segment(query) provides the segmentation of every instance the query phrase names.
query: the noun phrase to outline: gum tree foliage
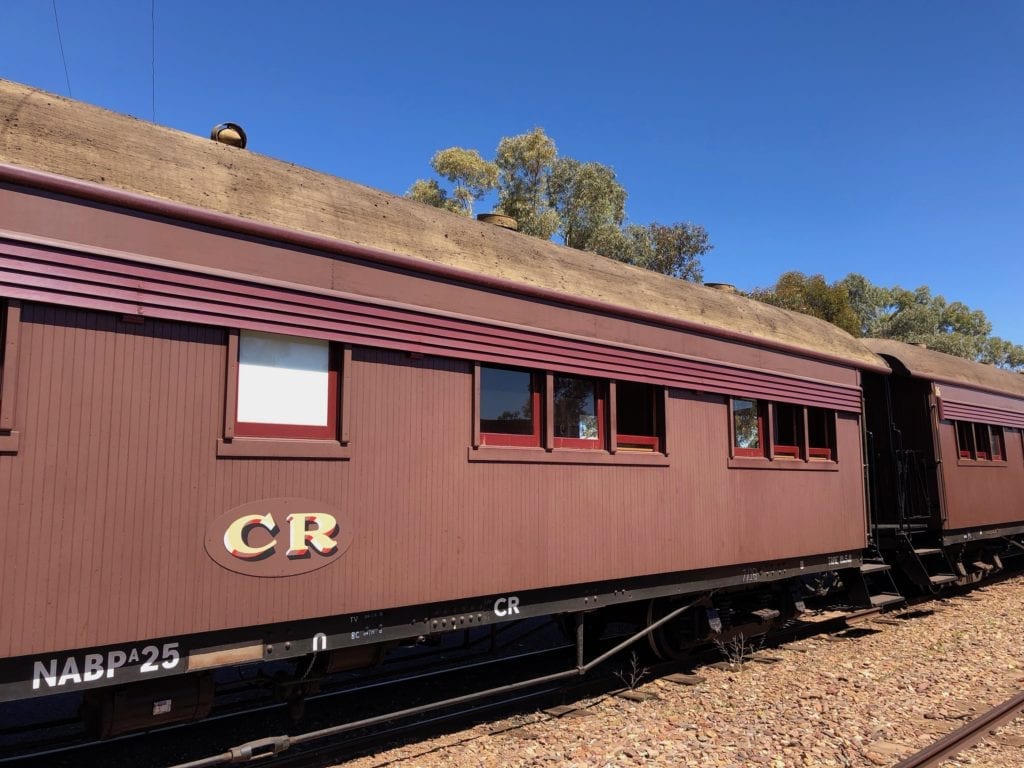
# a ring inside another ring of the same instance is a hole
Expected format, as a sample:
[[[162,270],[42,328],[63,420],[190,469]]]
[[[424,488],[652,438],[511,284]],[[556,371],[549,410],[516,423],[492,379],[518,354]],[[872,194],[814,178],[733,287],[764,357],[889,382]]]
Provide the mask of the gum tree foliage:
[[[852,308],[847,288],[839,283],[829,284],[822,275],[807,276],[797,271],[792,271],[783,274],[771,288],[756,288],[749,295],[753,298],[772,305],[817,317],[840,327],[855,336],[861,336],[859,317]]]
[[[895,285],[889,288],[875,285],[861,275],[853,273],[832,284],[827,283],[822,275],[807,276],[799,272],[786,272],[772,287],[755,289],[748,295],[764,302],[812,315],[831,322],[856,336],[893,339],[913,343],[924,343],[928,348],[976,361],[990,363],[1009,370],[1024,370],[1024,347],[991,335],[992,327],[982,310],[973,310],[961,302],[948,302],[942,295],[933,295],[926,285],[911,291]]]
[[[456,186],[450,194],[435,180],[417,180],[406,195],[426,204],[470,215],[473,202],[495,188],[498,196],[497,212],[517,218],[521,232],[547,240],[557,234],[562,243],[570,247],[587,250],[657,272],[696,282],[702,281],[701,257],[713,250],[704,227],[687,222],[666,225],[656,222],[646,225],[627,223],[625,208],[627,193],[611,167],[595,162],[583,162],[557,154],[555,142],[540,128],[500,140],[493,165],[486,162],[476,151],[452,147],[436,154],[431,164],[436,172]],[[497,168],[496,177],[479,171],[481,164]]]
[[[666,225],[653,222],[647,225],[629,224],[624,231],[625,247],[612,257],[656,272],[699,283],[704,279],[701,258],[713,248],[704,227],[689,222]]]
[[[566,246],[598,253],[607,256],[617,251],[622,234],[621,229],[625,218],[626,191],[618,181],[612,168],[595,162],[583,163],[571,158],[558,158],[554,164],[549,181],[549,201],[559,218],[558,232]]]
[[[519,231],[545,240],[550,239],[559,227],[559,214],[551,207],[549,195],[549,181],[557,155],[556,143],[540,128],[535,128],[529,133],[502,138],[498,145],[495,162],[499,170],[498,183],[498,212],[511,216],[519,222]]]
[[[442,188],[436,180],[416,180],[406,195],[418,201],[470,217],[473,211],[473,204],[497,186],[498,168],[494,163],[485,160],[476,150],[452,147],[435,153],[430,163],[434,171],[454,186],[450,192]]]

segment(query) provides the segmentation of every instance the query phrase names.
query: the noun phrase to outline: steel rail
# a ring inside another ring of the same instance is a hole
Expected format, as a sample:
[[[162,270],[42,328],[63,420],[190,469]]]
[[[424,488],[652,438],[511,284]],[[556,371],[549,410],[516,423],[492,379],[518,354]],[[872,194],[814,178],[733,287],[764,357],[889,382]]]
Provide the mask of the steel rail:
[[[987,733],[1016,718],[1024,707],[1024,691],[990,710],[978,718],[945,736],[923,750],[899,762],[894,768],[933,768],[949,757],[972,746],[985,737]]]

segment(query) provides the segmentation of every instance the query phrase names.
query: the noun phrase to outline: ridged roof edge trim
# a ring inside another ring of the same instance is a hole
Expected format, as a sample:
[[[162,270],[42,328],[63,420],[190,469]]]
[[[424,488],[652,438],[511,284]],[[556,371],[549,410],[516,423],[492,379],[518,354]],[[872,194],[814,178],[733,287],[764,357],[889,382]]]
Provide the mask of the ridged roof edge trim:
[[[875,366],[869,363],[714,326],[613,304],[475,272],[340,239],[313,234],[197,207],[12,164],[0,162],[0,181],[156,215],[321,251],[360,258],[373,262],[511,293],[682,329],[820,360],[839,363],[863,370],[887,373],[891,370],[879,356]]]
[[[990,365],[975,362],[949,354],[892,339],[862,339],[864,345],[877,354],[889,357],[900,363],[911,376],[936,382],[964,386],[983,391],[1024,399],[1024,375],[1002,370]]]

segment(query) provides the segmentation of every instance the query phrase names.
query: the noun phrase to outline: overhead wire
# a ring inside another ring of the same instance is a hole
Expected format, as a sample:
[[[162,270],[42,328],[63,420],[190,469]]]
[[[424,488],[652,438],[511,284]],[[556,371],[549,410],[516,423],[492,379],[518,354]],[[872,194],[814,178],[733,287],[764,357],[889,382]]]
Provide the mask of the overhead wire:
[[[156,0],[151,0],[151,121],[156,123],[156,95],[155,56],[155,4]]]
[[[72,97],[69,74],[64,48],[63,44],[59,18],[56,4],[56,0],[51,0],[57,33],[60,53],[65,75],[66,84],[69,98]]]

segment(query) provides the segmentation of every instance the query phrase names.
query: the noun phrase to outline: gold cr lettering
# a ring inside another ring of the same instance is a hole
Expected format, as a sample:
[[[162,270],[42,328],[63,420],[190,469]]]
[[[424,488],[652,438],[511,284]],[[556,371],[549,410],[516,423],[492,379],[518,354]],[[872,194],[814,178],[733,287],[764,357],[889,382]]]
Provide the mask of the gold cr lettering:
[[[338,525],[334,516],[326,513],[307,513],[303,514],[290,514],[285,518],[289,526],[289,548],[285,554],[291,558],[308,556],[310,546],[322,555],[331,555],[337,550],[337,542],[332,538],[338,531]]]
[[[264,527],[273,537],[277,532],[278,528],[271,514],[262,516],[254,515],[247,515],[239,518],[229,525],[224,535],[224,545],[228,552],[239,559],[248,560],[259,558],[274,548],[276,542],[272,539],[261,547],[253,547],[249,545],[247,539],[249,531],[255,527]]]

